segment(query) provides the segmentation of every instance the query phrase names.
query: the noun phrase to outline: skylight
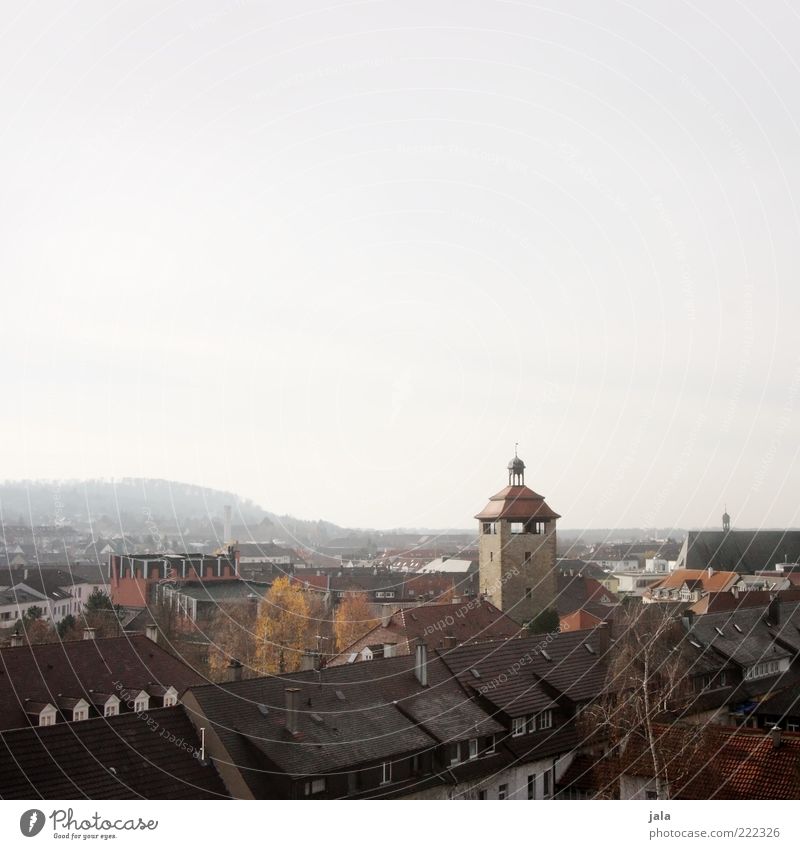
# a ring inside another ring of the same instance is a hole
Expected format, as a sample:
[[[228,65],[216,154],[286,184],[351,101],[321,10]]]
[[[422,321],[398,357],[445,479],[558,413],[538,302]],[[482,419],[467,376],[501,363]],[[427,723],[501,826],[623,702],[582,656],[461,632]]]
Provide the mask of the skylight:
[[[335,693],[338,700],[342,701],[346,701],[346,699],[345,695],[342,690],[336,690]]]
[[[724,633],[719,627],[715,626],[715,630],[719,636],[724,636]]]
[[[475,668],[471,668],[470,671],[473,677],[479,680],[481,676],[479,671]]]
[[[737,623],[733,623],[733,626],[736,631],[740,633],[743,633],[742,629]]]
[[[588,653],[594,655],[596,654],[595,649],[589,644],[588,643],[584,644],[584,646]]]
[[[542,657],[547,661],[549,662],[553,659],[551,657],[545,649],[542,649],[541,652]]]

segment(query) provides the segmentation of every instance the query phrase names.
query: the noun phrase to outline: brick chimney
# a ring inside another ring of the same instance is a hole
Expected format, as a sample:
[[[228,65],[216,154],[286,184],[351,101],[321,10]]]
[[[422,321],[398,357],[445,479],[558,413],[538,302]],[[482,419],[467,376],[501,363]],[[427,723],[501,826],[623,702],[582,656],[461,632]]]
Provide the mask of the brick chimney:
[[[95,639],[96,629],[92,627],[85,627],[83,633],[83,640],[91,640]]]
[[[415,649],[415,657],[414,674],[419,683],[423,686],[427,686],[427,645],[421,637],[417,639]]]
[[[780,625],[781,617],[781,609],[779,597],[777,595],[770,600],[767,610],[767,618],[776,625]]]
[[[298,707],[300,688],[285,688],[285,721],[287,730],[295,736],[299,730],[299,714]]]
[[[601,622],[597,627],[595,632],[597,636],[598,646],[598,654],[603,655],[608,651],[610,643],[611,628],[608,622]]]
[[[230,661],[227,668],[227,680],[230,682],[241,681],[242,679],[243,665],[236,659]]]
[[[300,671],[311,671],[316,669],[318,656],[317,652],[312,650],[307,649],[303,651],[300,660]]]

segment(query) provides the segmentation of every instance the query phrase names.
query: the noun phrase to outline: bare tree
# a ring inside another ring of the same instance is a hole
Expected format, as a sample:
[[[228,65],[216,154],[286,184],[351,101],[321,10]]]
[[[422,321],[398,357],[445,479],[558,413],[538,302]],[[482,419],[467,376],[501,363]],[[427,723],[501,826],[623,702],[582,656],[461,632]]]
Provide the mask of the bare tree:
[[[693,693],[687,672],[688,662],[682,650],[685,631],[669,610],[657,605],[642,605],[629,610],[615,625],[616,639],[609,654],[608,675],[604,695],[583,712],[582,725],[587,733],[598,734],[610,747],[612,758],[622,769],[633,757],[641,763],[643,758],[647,760],[647,774],[652,772],[657,800],[669,798],[670,786],[678,777],[678,760],[686,759],[702,741],[702,728],[697,726],[691,734],[681,733],[680,737],[693,751],[682,751],[682,759],[676,759],[673,743],[678,737],[668,742],[664,724],[684,715],[690,710]]]

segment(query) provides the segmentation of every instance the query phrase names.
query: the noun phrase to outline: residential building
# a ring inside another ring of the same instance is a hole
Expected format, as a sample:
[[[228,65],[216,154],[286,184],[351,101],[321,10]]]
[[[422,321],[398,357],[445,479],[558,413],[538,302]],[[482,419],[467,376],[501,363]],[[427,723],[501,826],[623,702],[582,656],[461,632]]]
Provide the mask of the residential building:
[[[159,708],[145,713],[128,713],[69,724],[62,723],[49,727],[0,731],[0,799],[203,799],[226,798],[227,794],[213,763],[202,756],[202,741],[182,708]]]
[[[521,625],[500,611],[487,600],[477,598],[460,603],[427,604],[404,608],[384,620],[328,661],[328,667],[370,660],[377,658],[412,654],[418,638],[424,639],[430,650],[451,648],[466,643],[513,638],[519,636],[523,630]]]
[[[145,636],[94,639],[90,630],[84,640],[33,645],[24,644],[0,649],[0,730],[84,720],[93,717],[175,705],[186,687],[202,683],[206,680],[186,664]]]

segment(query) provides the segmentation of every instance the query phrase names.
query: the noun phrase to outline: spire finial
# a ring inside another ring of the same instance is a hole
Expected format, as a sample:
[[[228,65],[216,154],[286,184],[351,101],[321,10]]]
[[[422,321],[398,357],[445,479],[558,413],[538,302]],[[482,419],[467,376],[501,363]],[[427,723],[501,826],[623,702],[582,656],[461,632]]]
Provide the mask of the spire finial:
[[[518,442],[515,442],[515,459],[518,455],[518,452],[517,454],[518,448]]]

